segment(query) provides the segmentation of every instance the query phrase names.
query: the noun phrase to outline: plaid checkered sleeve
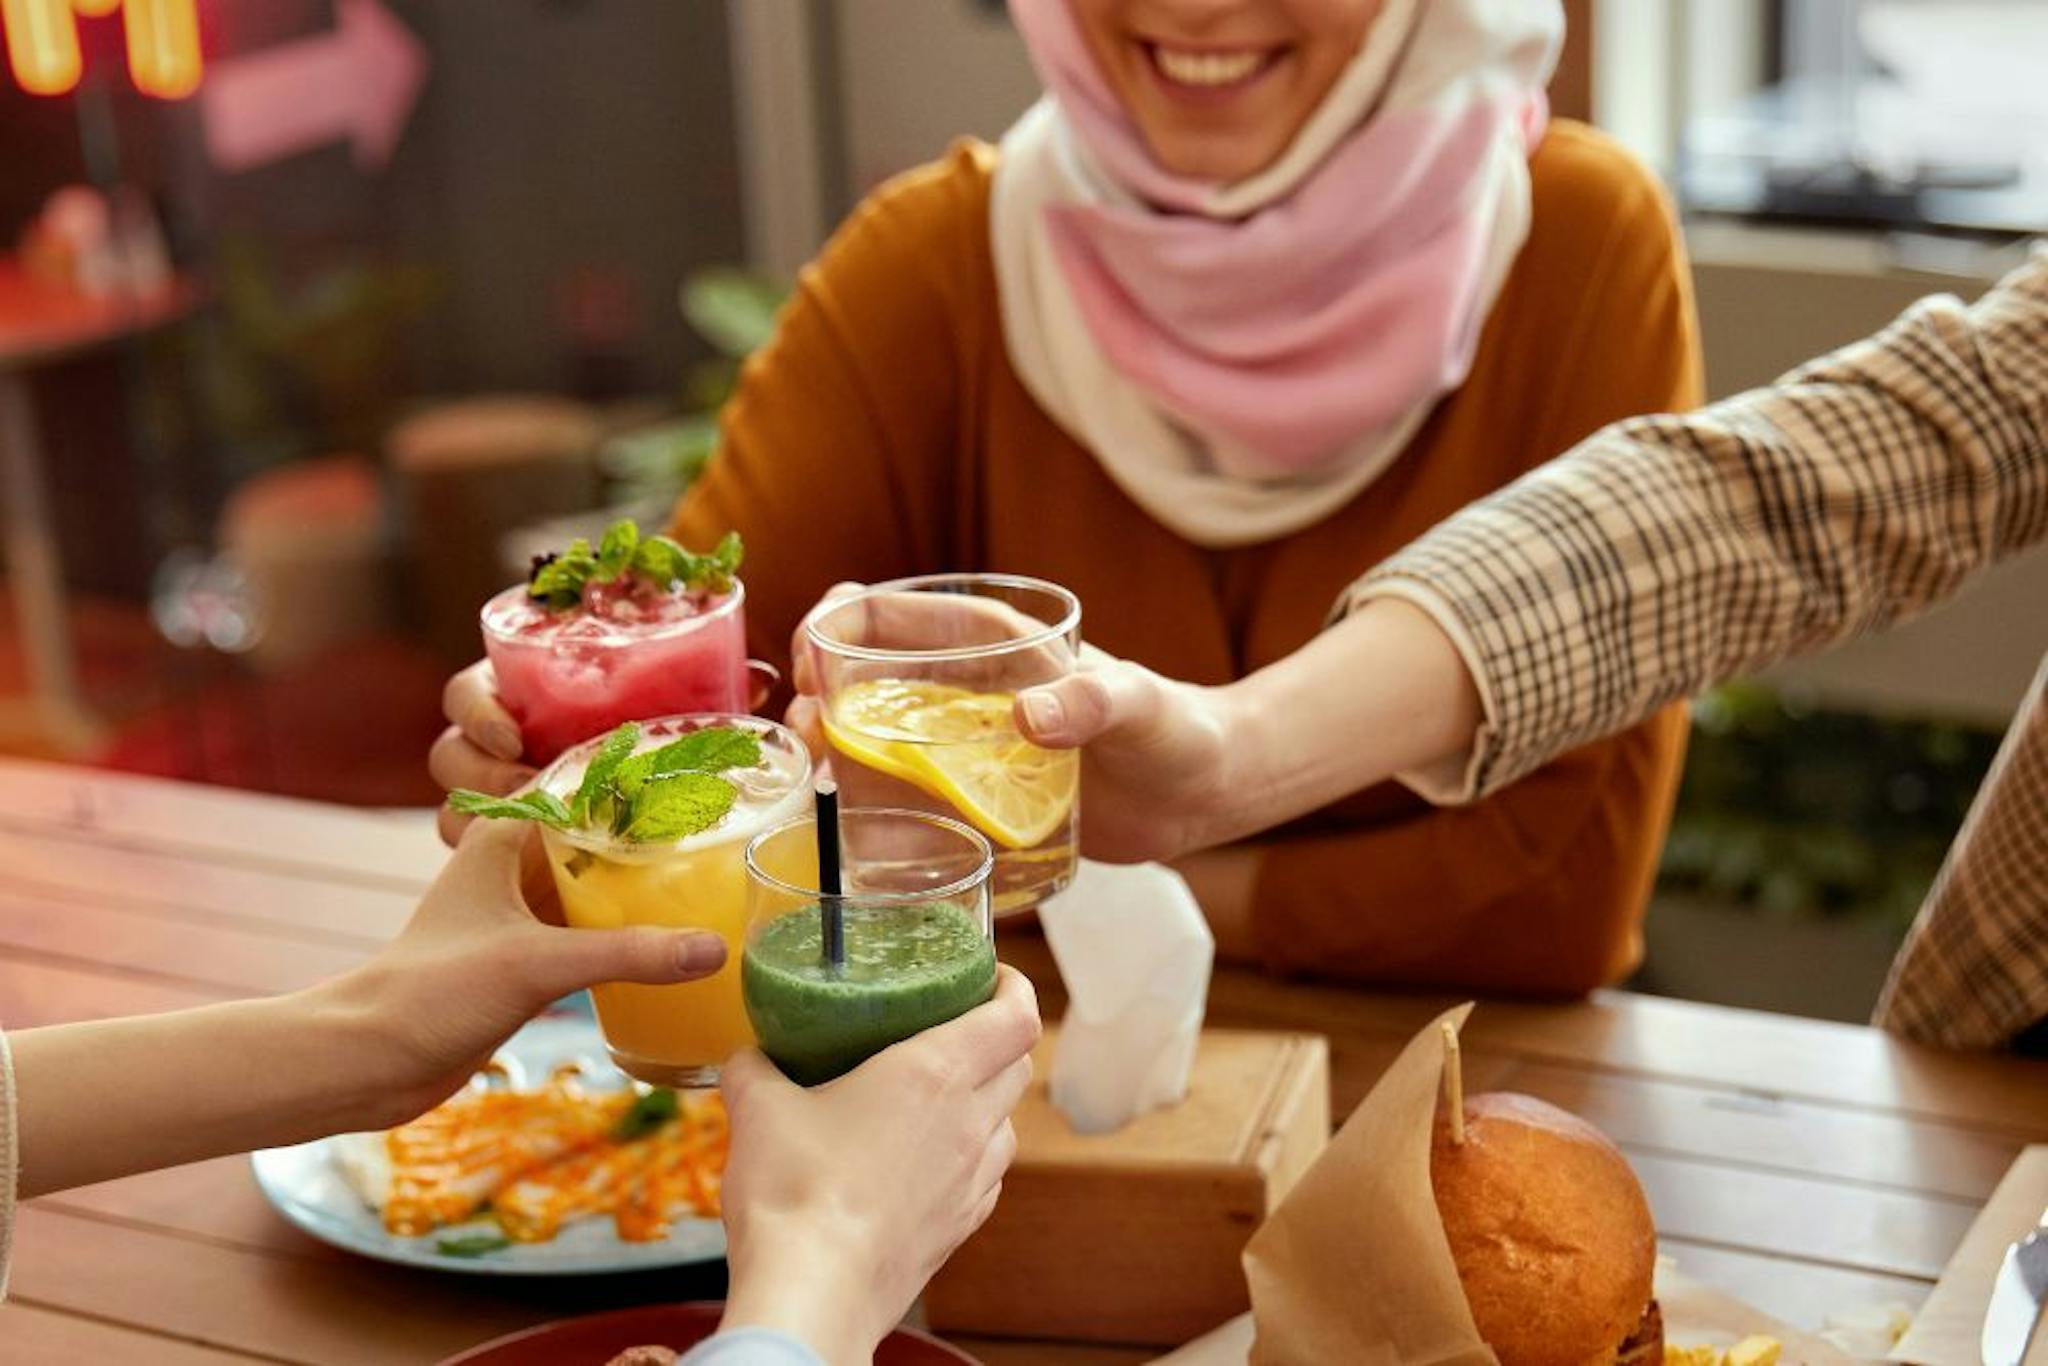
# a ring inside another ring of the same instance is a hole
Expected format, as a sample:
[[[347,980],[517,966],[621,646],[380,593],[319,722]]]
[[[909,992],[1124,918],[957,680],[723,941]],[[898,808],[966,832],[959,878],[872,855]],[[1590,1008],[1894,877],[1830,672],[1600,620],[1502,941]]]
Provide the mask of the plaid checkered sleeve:
[[[2048,1017],[2048,659],[2044,659],[2019,718],[2005,741],[1893,968],[1877,1009],[1876,1023],[1914,1038],[1951,1047],[1996,1047]]]
[[[1403,596],[1430,612],[1459,647],[1478,685],[1486,717],[1469,756],[1453,768],[1405,777],[1434,801],[1465,801],[1511,782],[1566,749],[1631,724],[1669,702],[1771,663],[1894,622],[1953,595],[1974,572],[2048,536],[2048,246],[1972,307],[1944,298],[1921,302],[1881,334],[1798,370],[1777,384],[1684,416],[1625,421],[1443,524],[1354,585],[1340,611],[1377,596]],[[1999,1042],[2048,1011],[2048,727],[2038,684],[1886,991],[1884,1022],[1918,1036],[1956,1044]]]

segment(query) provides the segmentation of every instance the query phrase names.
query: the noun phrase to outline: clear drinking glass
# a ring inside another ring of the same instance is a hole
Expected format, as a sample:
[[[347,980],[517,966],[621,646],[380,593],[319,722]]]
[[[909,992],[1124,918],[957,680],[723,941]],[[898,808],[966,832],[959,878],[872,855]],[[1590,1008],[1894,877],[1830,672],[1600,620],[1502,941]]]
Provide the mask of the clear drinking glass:
[[[568,925],[577,928],[615,928],[638,925],[711,930],[727,942],[728,961],[715,975],[692,982],[666,986],[602,983],[592,990],[598,1021],[613,1060],[630,1075],[655,1085],[715,1086],[723,1059],[755,1041],[741,1000],[739,962],[747,921],[746,845],[755,835],[799,812],[811,798],[811,765],[807,749],[795,733],[758,717],[732,714],[701,714],[644,721],[636,753],[660,747],[697,730],[715,727],[747,728],[759,737],[764,757],[760,767],[723,772],[740,790],[732,809],[712,828],[665,845],[626,841],[595,830],[542,828],[543,842]],[[540,775],[538,785],[568,803],[602,740],[592,740],[572,748]]]
[[[957,817],[985,835],[997,849],[993,894],[998,915],[1029,906],[1069,885],[1075,868],[1080,764],[1076,751],[1042,749],[1021,737],[1012,718],[1017,691],[1066,676],[1075,669],[1080,643],[1081,602],[1069,590],[1031,577],[961,572],[881,583],[821,608],[805,624],[822,692],[823,727],[832,750],[833,768],[848,807],[905,807]]]
[[[811,1086],[837,1077],[893,1043],[954,1018],[991,998],[996,976],[990,881],[997,860],[987,839],[959,821],[917,810],[851,808],[840,812],[841,895],[830,898],[818,888],[817,824],[811,815],[791,820],[757,835],[746,850],[750,918],[741,968],[742,996],[760,1046],[794,1081]],[[840,952],[830,952],[835,904]]]

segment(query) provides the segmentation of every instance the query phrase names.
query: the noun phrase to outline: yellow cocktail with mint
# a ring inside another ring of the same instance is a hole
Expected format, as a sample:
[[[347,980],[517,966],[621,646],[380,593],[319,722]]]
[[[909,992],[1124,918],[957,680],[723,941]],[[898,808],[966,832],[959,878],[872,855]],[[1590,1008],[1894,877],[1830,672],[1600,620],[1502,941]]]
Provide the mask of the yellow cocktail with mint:
[[[543,843],[568,925],[584,930],[648,926],[710,930],[728,944],[728,962],[713,976],[677,985],[599,984],[591,993],[612,1060],[636,1079],[667,1086],[715,1086],[723,1059],[755,1041],[740,992],[740,961],[747,925],[746,845],[757,833],[804,810],[810,798],[810,760],[800,738],[777,724],[747,716],[699,715],[629,725],[570,750],[540,776],[531,791],[509,800],[457,795],[456,808],[488,816],[511,816],[541,823]]]

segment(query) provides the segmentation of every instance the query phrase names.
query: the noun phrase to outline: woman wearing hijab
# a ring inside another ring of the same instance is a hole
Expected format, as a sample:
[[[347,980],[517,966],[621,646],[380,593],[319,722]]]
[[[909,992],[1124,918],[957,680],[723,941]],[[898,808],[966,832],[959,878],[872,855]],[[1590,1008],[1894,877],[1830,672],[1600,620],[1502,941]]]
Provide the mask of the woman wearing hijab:
[[[1543,91],[1564,27],[1557,0],[1013,0],[1012,12],[1047,91],[996,148],[971,142],[875,191],[805,274],[772,342],[751,360],[726,414],[721,455],[676,510],[675,535],[696,545],[736,528],[749,544],[749,618],[757,653],[774,660],[825,586],[969,566],[1043,576],[1079,593],[1091,641],[1176,679],[1223,684],[1285,656],[1315,635],[1350,582],[1426,528],[1618,417],[1696,404],[1700,369],[1686,272],[1667,205],[1649,174],[1595,131],[1548,116]],[[1391,783],[1331,806],[1273,835],[1184,864],[1227,955],[1357,980],[1550,993],[1580,992],[1628,972],[1680,766],[1685,722],[1677,710],[1569,754],[1480,804],[1438,811]],[[481,666],[456,679],[434,770],[449,785],[517,782],[518,735]]]

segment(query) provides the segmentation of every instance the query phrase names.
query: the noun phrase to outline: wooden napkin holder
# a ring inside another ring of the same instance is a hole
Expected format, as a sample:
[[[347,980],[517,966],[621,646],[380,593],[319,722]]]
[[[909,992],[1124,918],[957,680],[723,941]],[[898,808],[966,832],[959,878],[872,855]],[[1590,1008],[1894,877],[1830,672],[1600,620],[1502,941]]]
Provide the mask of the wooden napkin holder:
[[[924,1299],[926,1321],[939,1332],[1164,1346],[1185,1342],[1244,1311],[1250,1303],[1240,1257],[1252,1233],[1322,1150],[1330,1135],[1328,1042],[1318,1035],[1230,1030],[1203,1031],[1185,1102],[1141,1117],[1113,1135],[1077,1135],[1050,1102],[1045,1087],[1057,1034],[1050,1027],[1034,1059],[1038,1077],[1015,1117],[1020,1149],[992,1218],[932,1280]]]

